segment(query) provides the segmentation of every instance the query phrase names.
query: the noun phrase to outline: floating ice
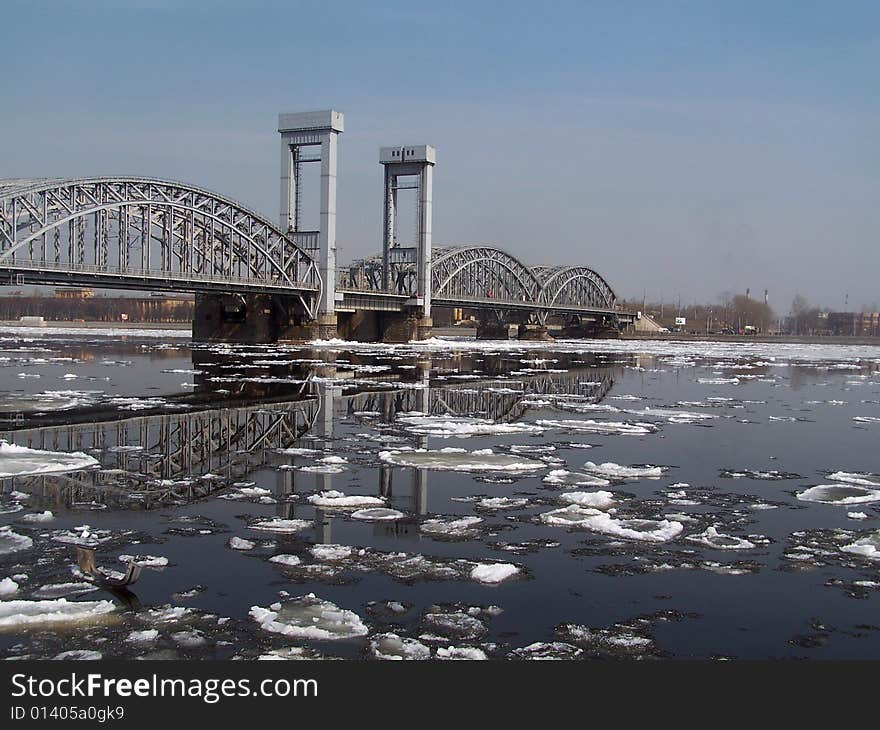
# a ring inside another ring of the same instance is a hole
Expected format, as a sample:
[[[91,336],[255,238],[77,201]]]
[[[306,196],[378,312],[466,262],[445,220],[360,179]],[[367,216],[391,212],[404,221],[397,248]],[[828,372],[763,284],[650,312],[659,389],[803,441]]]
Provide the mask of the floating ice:
[[[837,471],[828,475],[829,479],[863,486],[872,487],[880,489],[880,476],[871,473],[857,472],[851,472]]]
[[[404,513],[394,509],[386,508],[367,508],[358,510],[352,513],[351,517],[355,519],[369,521],[386,521],[402,519],[406,516]]]
[[[156,641],[159,636],[159,631],[155,629],[148,629],[146,630],[130,632],[124,641],[131,643],[151,643]]]
[[[31,548],[33,544],[33,540],[27,536],[17,534],[8,526],[4,526],[0,528],[0,555],[3,555]]]
[[[852,418],[853,421],[860,423],[880,423],[880,417],[870,416],[857,416]]]
[[[498,454],[489,449],[470,451],[454,448],[445,448],[438,450],[392,451],[383,451],[378,454],[381,460],[395,465],[427,469],[457,471],[487,471],[492,472],[505,471],[520,472],[546,468],[544,463],[512,454]]]
[[[597,509],[571,505],[566,507],[540,514],[540,519],[546,524],[580,528],[621,538],[653,542],[664,542],[676,537],[683,531],[683,525],[679,522],[666,519],[658,520],[631,518],[615,518]]]
[[[0,602],[0,630],[9,629],[19,630],[37,626],[60,624],[71,624],[92,623],[106,620],[115,608],[111,600],[70,602],[63,598],[55,600],[13,600]]]
[[[287,599],[265,608],[253,606],[248,614],[256,621],[263,630],[292,637],[311,639],[343,639],[362,636],[368,633],[368,629],[357,614],[349,610],[341,609],[333,603],[317,598],[314,593],[299,597]]]
[[[333,561],[338,560],[342,560],[352,555],[352,548],[348,546],[336,544],[315,544],[310,549],[311,554],[318,560]]]
[[[646,407],[642,410],[626,410],[625,412],[639,416],[662,418],[672,424],[688,424],[718,418],[714,414],[665,408]]]
[[[474,647],[460,647],[450,646],[445,648],[439,647],[436,652],[436,658],[442,660],[460,660],[477,661],[486,660],[489,658],[482,649]]]
[[[302,519],[291,519],[274,518],[255,522],[248,525],[249,529],[265,531],[276,533],[292,533],[301,531],[309,528],[315,525],[313,521]]]
[[[880,560],[880,529],[868,536],[861,538],[850,544],[845,545],[840,549],[845,552],[867,558],[873,560]]]
[[[568,471],[563,469],[557,469],[551,471],[544,477],[542,481],[547,484],[563,486],[608,486],[611,481],[594,475]]]
[[[515,649],[511,652],[510,656],[518,659],[537,660],[564,660],[575,659],[583,654],[583,650],[571,644],[563,642],[536,642],[527,646]]]
[[[229,538],[227,545],[232,549],[244,551],[252,549],[256,547],[256,543],[252,541],[235,536]]]
[[[490,510],[513,509],[522,508],[528,504],[528,499],[524,498],[518,498],[499,497],[495,498],[485,498],[478,501],[477,506],[482,509]]]
[[[870,518],[866,513],[862,512],[847,512],[847,518],[855,520],[865,520]]]
[[[520,573],[520,568],[510,563],[478,563],[471,571],[470,575],[472,579],[480,583],[493,584],[499,583]]]
[[[424,521],[420,526],[421,532],[433,535],[449,537],[469,537],[475,534],[475,526],[483,522],[482,518],[474,516],[465,516],[467,517],[455,518],[446,520],[440,519],[429,519]]]
[[[689,535],[686,539],[690,541],[712,548],[721,549],[750,549],[755,548],[755,544],[747,539],[721,533],[713,526],[709,526],[703,533]]]
[[[803,491],[796,493],[797,498],[803,501],[815,502],[828,504],[843,505],[880,501],[880,489],[871,489],[855,485],[839,484],[829,484],[811,487]]]
[[[584,466],[588,472],[596,474],[613,479],[632,479],[649,478],[653,479],[660,478],[667,467],[647,465],[643,466],[624,466],[611,462],[607,462],[599,464],[589,461]]]
[[[333,508],[337,509],[352,508],[357,508],[384,505],[385,501],[382,497],[363,495],[351,495],[347,496],[342,492],[334,490],[322,492],[317,495],[312,495],[308,497],[308,501],[317,507],[328,509]]]
[[[56,583],[43,585],[34,592],[34,597],[44,599],[52,599],[86,594],[98,590],[98,587],[92,583],[80,581],[74,582]]]
[[[269,558],[269,562],[270,562],[290,567],[301,565],[301,560],[298,556],[289,554],[279,554]]]
[[[564,493],[559,496],[559,501],[570,504],[602,510],[608,510],[615,506],[616,502],[611,492],[600,490],[593,492],[587,492],[577,491]]]
[[[62,473],[84,469],[98,465],[98,461],[94,458],[81,452],[64,453],[33,449],[9,443],[4,440],[0,440],[0,478],[41,474]]]
[[[430,658],[430,649],[419,641],[409,638],[403,638],[393,633],[377,634],[370,642],[370,651],[375,658],[383,660],[425,660]]]
[[[19,588],[19,585],[13,578],[7,577],[0,580],[0,597],[3,597],[11,595],[17,592]]]
[[[62,652],[52,658],[53,660],[66,661],[94,661],[101,660],[103,656],[101,652],[93,650],[76,649]]]
[[[453,610],[449,611],[431,611],[425,614],[424,619],[431,628],[462,639],[472,639],[481,636],[487,632],[487,627],[477,618],[461,610]]]
[[[421,415],[400,416],[397,420],[409,431],[416,434],[443,437],[457,437],[464,438],[477,436],[534,433],[541,433],[544,429],[539,426],[522,423],[497,423],[489,419],[449,416],[433,416]]]
[[[548,428],[588,433],[622,435],[644,435],[656,432],[658,429],[656,425],[648,423],[638,423],[607,421],[564,419],[560,420],[542,420],[536,421],[538,425]]]
[[[169,563],[168,558],[163,556],[143,555],[119,555],[118,560],[123,563],[127,563],[132,562],[142,567],[153,568],[165,568]]]
[[[35,513],[31,513],[24,515],[19,519],[23,522],[34,523],[39,523],[52,521],[54,518],[54,514],[50,511],[46,510],[46,511]]]
[[[312,448],[293,447],[289,448],[276,450],[276,452],[284,455],[295,456],[314,456],[321,452]]]

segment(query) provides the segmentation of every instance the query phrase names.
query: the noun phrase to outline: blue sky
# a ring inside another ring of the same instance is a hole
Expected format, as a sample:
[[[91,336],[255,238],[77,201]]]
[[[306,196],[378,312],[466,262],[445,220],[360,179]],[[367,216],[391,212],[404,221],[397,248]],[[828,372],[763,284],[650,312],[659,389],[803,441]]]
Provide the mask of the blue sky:
[[[722,292],[770,289],[771,304],[783,313],[797,291],[819,304],[841,308],[846,292],[857,307],[880,302],[876,273],[880,267],[880,83],[880,4],[873,2],[445,2],[188,2],[181,0],[3,0],[0,39],[4,60],[0,125],[0,177],[133,173],[187,180],[240,199],[275,219],[278,207],[276,113],[330,107],[346,112],[339,183],[339,260],[372,253],[379,242],[380,178],[379,145],[432,142],[436,148],[434,241],[445,243],[492,242],[533,263],[585,263],[604,273],[622,296],[714,301]]]

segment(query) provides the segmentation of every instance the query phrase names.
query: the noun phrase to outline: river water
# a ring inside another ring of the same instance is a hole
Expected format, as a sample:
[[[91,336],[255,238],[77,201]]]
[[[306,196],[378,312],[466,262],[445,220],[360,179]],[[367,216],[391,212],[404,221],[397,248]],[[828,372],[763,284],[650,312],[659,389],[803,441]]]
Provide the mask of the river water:
[[[589,658],[593,657],[880,658],[880,348],[863,346],[597,341],[542,343],[434,340],[406,345],[324,342],[302,347],[195,345],[178,332],[7,329],[0,336],[0,657],[215,658]],[[124,571],[130,559],[143,565],[139,580],[126,591],[96,585],[77,569],[76,545],[89,547],[105,571]]]

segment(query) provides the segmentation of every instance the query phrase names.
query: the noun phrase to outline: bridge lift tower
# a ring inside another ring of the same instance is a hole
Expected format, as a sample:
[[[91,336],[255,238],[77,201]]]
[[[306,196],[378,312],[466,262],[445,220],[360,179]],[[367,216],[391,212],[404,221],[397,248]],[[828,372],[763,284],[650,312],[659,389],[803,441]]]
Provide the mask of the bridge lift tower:
[[[429,330],[431,325],[431,265],[433,169],[436,158],[435,148],[429,144],[416,146],[384,147],[380,149],[380,163],[384,166],[383,266],[382,270],[383,286],[387,291],[393,289],[396,273],[415,264],[416,275],[415,290],[416,303],[421,311],[420,329]],[[399,245],[397,238],[398,190],[413,189],[417,190],[416,237],[415,246],[409,247]]]
[[[279,114],[278,129],[281,136],[280,221],[281,229],[289,234],[298,245],[313,254],[317,253],[322,288],[318,309],[318,338],[335,337],[337,332],[335,307],[336,287],[336,208],[338,135],[345,129],[343,113],[333,110],[308,112]],[[320,162],[319,231],[301,231],[302,164]],[[315,156],[315,148],[319,148],[319,154]]]

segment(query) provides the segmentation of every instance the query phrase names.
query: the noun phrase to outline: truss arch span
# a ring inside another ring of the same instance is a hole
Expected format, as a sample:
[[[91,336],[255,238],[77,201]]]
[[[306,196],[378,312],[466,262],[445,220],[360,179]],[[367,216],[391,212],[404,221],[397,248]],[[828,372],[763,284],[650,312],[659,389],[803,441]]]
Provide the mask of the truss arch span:
[[[43,272],[43,280],[74,281],[109,286],[115,281],[125,282],[125,288],[159,288],[199,291],[213,284],[231,289],[317,293],[322,285],[315,260],[286,234],[262,216],[231,199],[192,185],[159,179],[135,177],[100,177],[71,179],[0,180],[0,270],[11,273],[34,270]]]
[[[555,267],[536,267],[535,272],[540,281],[540,296],[538,301],[545,306],[566,307],[586,307],[611,310],[615,309],[616,297],[613,290],[604,278],[592,269],[581,266],[559,266]]]
[[[533,270],[503,250],[486,246],[469,246],[465,247],[446,247],[438,249],[432,265],[433,298],[447,300],[488,299],[500,302],[535,302],[540,292],[540,282]]]

